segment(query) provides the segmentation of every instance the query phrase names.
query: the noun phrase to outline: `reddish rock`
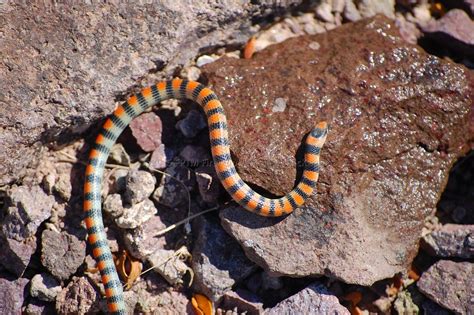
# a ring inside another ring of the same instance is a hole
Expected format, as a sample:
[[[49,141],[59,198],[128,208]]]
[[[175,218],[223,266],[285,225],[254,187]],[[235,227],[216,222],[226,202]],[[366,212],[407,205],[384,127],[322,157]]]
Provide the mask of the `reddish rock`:
[[[38,186],[26,187],[28,186],[19,186],[11,189],[8,193],[9,198],[8,202],[9,206],[6,211],[6,215],[1,223],[1,230],[6,238],[13,238],[18,241],[22,241],[27,238],[33,236],[36,232],[40,224],[51,216],[52,208],[54,204],[54,197],[46,195],[42,189]]]
[[[277,304],[277,305],[265,311],[265,315],[292,314],[345,314],[349,315],[350,313],[345,307],[340,304],[338,298],[331,293],[324,285],[316,282],[301,291]]]
[[[66,232],[57,233],[57,232],[50,230],[43,230],[42,237],[41,263],[48,269],[51,274],[59,279],[64,280],[68,279],[72,274],[76,272],[78,267],[84,262],[86,245],[84,241],[80,241],[77,237]]]
[[[130,124],[130,128],[132,133],[141,149],[146,152],[152,152],[161,145],[162,123],[160,118],[154,112],[148,112],[150,113],[145,113],[135,118]]]
[[[60,314],[86,314],[93,313],[98,311],[98,304],[100,297],[90,282],[85,277],[74,277],[72,281],[57,295],[56,302],[56,311]]]
[[[301,145],[305,135],[321,120],[328,120],[330,129],[321,157],[321,174],[316,193],[305,205],[287,217],[273,219],[251,214],[234,205],[220,213],[224,228],[237,239],[250,259],[275,275],[303,276],[324,274],[351,283],[368,285],[406,270],[416,253],[424,219],[433,213],[447,179],[450,166],[466,150],[466,145],[473,135],[468,132],[471,107],[469,77],[465,68],[428,55],[419,47],[407,43],[400,37],[396,28],[388,19],[378,16],[372,19],[344,25],[324,34],[294,38],[267,48],[248,60],[223,58],[203,67],[203,73],[222,102],[227,114],[231,147],[239,172],[245,181],[258,187],[269,196],[280,196],[291,190],[300,176],[298,167],[303,158]],[[284,112],[271,111],[276,98],[288,99]],[[316,42],[320,46],[317,51],[309,47]]]
[[[30,261],[31,257],[36,250],[37,246],[36,241],[36,237],[31,237],[24,241],[18,241],[14,239],[10,239],[3,237],[0,233],[0,246],[1,250],[0,259],[0,264],[6,269],[18,277],[21,276],[27,267]]]
[[[442,306],[459,314],[470,314],[474,309],[474,264],[470,262],[457,262],[445,260],[440,260],[423,273],[420,279],[417,283],[419,290],[425,295],[435,302]]]
[[[468,258],[474,258],[474,225],[468,225],[446,224],[439,230],[433,232],[423,237],[423,246],[431,253],[439,257],[454,257],[470,259]]]
[[[159,169],[160,170],[165,168],[166,166],[167,158],[166,154],[165,147],[162,143],[159,147],[154,150],[152,154],[149,162],[151,167],[155,169]]]
[[[28,284],[29,280],[24,278],[20,278],[15,280],[11,279],[5,274],[0,274],[0,314],[21,314],[21,308],[26,294],[25,289],[26,285]]]
[[[221,301],[219,304],[219,309],[224,310],[236,310],[238,314],[247,314],[251,315],[256,314],[263,314],[263,303],[254,295],[248,291],[238,290],[237,292],[231,291],[226,292],[223,296]]]
[[[422,28],[423,32],[430,38],[434,40],[439,46],[452,49],[466,56],[474,57],[474,22],[465,11],[458,9],[452,9],[446,14],[438,20],[433,20]]]

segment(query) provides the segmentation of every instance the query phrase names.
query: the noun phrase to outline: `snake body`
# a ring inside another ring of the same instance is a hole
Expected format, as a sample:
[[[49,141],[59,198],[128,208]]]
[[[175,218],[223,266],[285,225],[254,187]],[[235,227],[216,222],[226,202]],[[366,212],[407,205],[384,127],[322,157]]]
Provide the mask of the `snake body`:
[[[112,255],[107,243],[101,212],[101,185],[105,164],[112,147],[121,133],[128,125],[134,117],[138,116],[146,109],[167,99],[189,99],[196,102],[202,106],[207,116],[213,160],[217,174],[223,186],[235,201],[247,210],[263,216],[280,216],[291,213],[295,209],[303,204],[305,200],[313,193],[319,174],[319,155],[327,134],[327,122],[319,122],[308,135],[305,143],[304,168],[302,177],[297,186],[283,197],[275,199],[269,199],[259,194],[249,187],[239,176],[231,158],[226,119],[223,108],[214,92],[200,83],[183,79],[174,79],[145,88],[139,93],[131,97],[123,104],[119,106],[106,120],[91,149],[85,175],[84,200],[85,221],[88,233],[88,239],[101,274],[105,290],[109,312],[115,314],[125,314],[126,311],[122,286],[115,267]]]

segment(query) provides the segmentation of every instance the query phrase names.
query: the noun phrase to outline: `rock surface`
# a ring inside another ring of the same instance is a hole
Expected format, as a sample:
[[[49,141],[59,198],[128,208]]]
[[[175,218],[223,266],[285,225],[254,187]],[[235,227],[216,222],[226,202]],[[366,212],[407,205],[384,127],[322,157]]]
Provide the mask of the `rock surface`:
[[[255,54],[251,60],[223,58],[203,67],[203,73],[223,104],[228,118],[231,147],[239,173],[244,180],[268,192],[268,196],[285,194],[293,188],[302,154],[299,148],[304,137],[318,121],[327,120],[330,126],[329,135],[321,156],[321,174],[316,194],[304,206],[288,217],[272,219],[252,215],[233,205],[220,213],[224,228],[238,240],[249,258],[264,268],[278,275],[301,276],[324,274],[351,283],[368,285],[405,270],[415,255],[424,218],[433,213],[442,190],[447,180],[450,165],[462,154],[469,139],[469,114],[472,102],[469,98],[469,75],[464,68],[428,55],[420,48],[402,41],[394,25],[388,19],[378,16],[372,19],[345,25],[324,34],[294,38]],[[276,98],[288,99],[285,112],[273,112],[272,107]]]
[[[272,308],[265,311],[264,314],[267,315],[292,314],[336,314],[338,315],[347,314],[351,313],[343,306],[339,302],[338,298],[332,294],[324,285],[316,282],[301,291],[277,304],[277,305]]]
[[[134,119],[130,124],[130,128],[132,133],[141,149],[146,152],[152,152],[161,145],[162,122],[159,116],[152,112],[148,113],[145,113]]]
[[[86,246],[84,241],[81,241],[75,236],[66,232],[57,233],[57,232],[50,230],[44,230],[42,234],[42,239],[41,262],[48,270],[51,274],[61,280],[66,280],[71,276],[84,261],[85,257],[85,252]]]
[[[156,181],[155,177],[150,173],[145,171],[139,170],[132,170],[127,174],[126,179],[124,199],[129,205],[134,205],[143,201],[151,195],[155,189]]]
[[[244,43],[251,32],[251,24],[255,17],[262,19],[270,15],[284,14],[288,7],[301,4],[302,0],[288,0],[276,2],[245,3],[240,1],[229,1],[224,5],[217,1],[193,3],[193,10],[178,1],[151,5],[147,3],[139,4],[116,5],[111,3],[66,5],[66,4],[43,5],[17,2],[0,5],[0,24],[3,31],[2,36],[3,57],[0,63],[0,70],[4,84],[0,106],[0,126],[2,130],[0,138],[0,174],[0,186],[18,179],[25,175],[28,166],[33,167],[41,143],[57,140],[65,141],[65,137],[83,132],[88,125],[113,110],[115,101],[124,99],[123,93],[135,85],[139,79],[144,80],[138,85],[146,85],[156,80],[154,73],[161,70],[166,65],[165,73],[171,73],[177,65],[188,63],[202,48]]]
[[[30,261],[31,257],[36,250],[37,246],[36,241],[36,237],[31,237],[24,241],[18,241],[14,239],[9,239],[4,237],[0,234],[0,245],[2,250],[2,254],[0,256],[0,263],[3,267],[17,276],[21,276],[27,267]]]
[[[251,274],[258,267],[250,261],[248,259],[236,241],[222,229],[220,225],[215,222],[200,218],[194,223],[198,228],[198,236],[193,251],[193,255],[192,268],[195,274],[195,283],[196,291],[202,293],[212,300],[217,301],[225,292],[230,290],[235,285]]]
[[[442,306],[459,314],[468,314],[474,310],[474,264],[469,262],[456,262],[445,260],[441,260],[429,268],[421,277],[417,284],[420,291],[432,300]]]
[[[474,258],[474,225],[468,225],[446,224],[441,229],[424,236],[423,241],[424,247],[431,253],[439,257],[454,257],[470,259],[468,258]]]
[[[34,276],[31,280],[30,292],[31,296],[43,301],[51,302],[55,301],[57,295],[62,289],[58,281],[51,276],[45,273],[41,273],[43,274],[38,274]]]
[[[60,314],[84,314],[95,313],[97,312],[98,302],[100,298],[98,294],[94,289],[90,282],[85,278],[74,277],[72,281],[58,295],[56,301],[56,311]]]
[[[33,236],[36,232],[40,224],[51,216],[51,211],[54,204],[54,198],[45,194],[43,190],[38,186],[26,187],[28,186],[22,186],[18,187],[14,187],[9,193],[9,206],[6,212],[6,215],[2,221],[1,228],[1,232],[8,238],[12,238],[18,241],[22,241],[27,238]]]
[[[0,314],[20,314],[22,305],[24,300],[24,293],[25,288],[29,281],[25,278],[21,278],[14,280],[9,279],[5,274],[0,274]]]

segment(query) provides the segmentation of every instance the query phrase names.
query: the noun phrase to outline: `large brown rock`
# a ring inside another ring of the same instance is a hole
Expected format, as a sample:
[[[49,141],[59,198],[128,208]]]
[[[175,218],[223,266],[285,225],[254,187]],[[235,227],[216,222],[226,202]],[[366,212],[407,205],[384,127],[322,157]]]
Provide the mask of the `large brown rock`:
[[[300,147],[304,137],[318,121],[327,120],[330,126],[329,136],[322,152],[321,175],[316,194],[302,207],[286,218],[269,219],[250,214],[234,205],[220,213],[224,228],[238,240],[249,258],[273,274],[299,277],[324,274],[351,283],[368,285],[405,270],[416,254],[424,219],[433,212],[446,182],[450,166],[464,151],[469,138],[469,116],[472,104],[469,94],[470,79],[465,68],[426,54],[420,47],[406,43],[400,37],[397,29],[387,18],[379,17],[345,25],[324,34],[294,38],[258,53],[250,60],[223,58],[204,67],[203,73],[223,103],[228,117],[231,147],[239,172],[244,180],[265,191],[267,196],[282,195],[291,189],[299,178],[303,151]]]
[[[0,80],[2,88],[0,96],[0,186],[19,179],[26,174],[26,169],[35,165],[37,154],[42,144],[54,141],[62,143],[69,141],[71,136],[84,131],[93,122],[112,111],[116,101],[123,100],[125,92],[135,86],[146,85],[158,79],[156,73],[167,67],[159,76],[172,72],[177,65],[188,63],[200,51],[208,47],[244,43],[252,31],[251,26],[253,19],[282,13],[292,6],[301,4],[301,0],[249,3],[233,0],[223,5],[218,1],[193,2],[192,7],[180,1],[138,4],[134,3],[116,5],[109,3],[92,4],[78,3],[74,5],[57,3],[46,5],[16,1],[0,3],[1,54],[0,63]]]

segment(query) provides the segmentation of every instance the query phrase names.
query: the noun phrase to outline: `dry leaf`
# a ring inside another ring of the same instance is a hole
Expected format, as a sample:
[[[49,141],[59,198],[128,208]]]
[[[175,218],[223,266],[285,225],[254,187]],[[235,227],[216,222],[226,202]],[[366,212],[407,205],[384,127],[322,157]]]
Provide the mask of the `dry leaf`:
[[[194,311],[196,315],[213,315],[214,313],[212,301],[209,300],[206,296],[199,294],[194,294],[191,301],[193,308]]]
[[[121,277],[125,282],[125,289],[130,289],[135,281],[140,276],[142,269],[142,263],[138,260],[129,255],[127,251],[124,250],[121,254],[119,258],[115,260],[117,270]]]

